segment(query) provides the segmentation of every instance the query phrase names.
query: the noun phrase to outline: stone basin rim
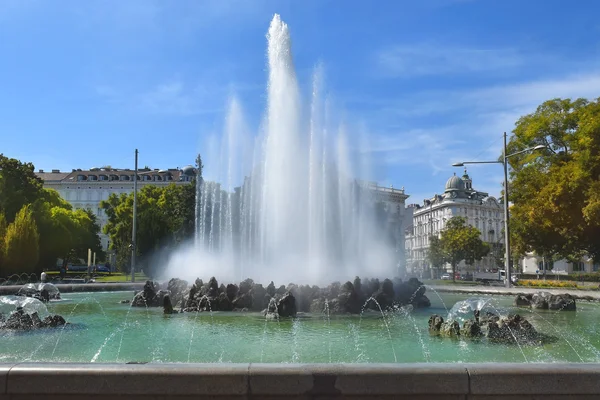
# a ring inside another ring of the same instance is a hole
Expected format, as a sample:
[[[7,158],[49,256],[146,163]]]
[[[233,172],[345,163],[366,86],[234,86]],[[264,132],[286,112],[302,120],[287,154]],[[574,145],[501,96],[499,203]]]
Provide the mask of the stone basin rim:
[[[152,395],[168,397],[222,395],[246,398],[263,395],[319,397],[317,396],[393,396],[444,395],[448,396],[505,395],[533,396],[546,395],[595,396],[600,395],[600,364],[592,363],[434,363],[390,364],[271,364],[249,363],[200,364],[171,363],[166,364],[78,363],[0,363],[0,399],[16,395],[51,395],[66,398],[73,395],[129,395],[133,396]]]

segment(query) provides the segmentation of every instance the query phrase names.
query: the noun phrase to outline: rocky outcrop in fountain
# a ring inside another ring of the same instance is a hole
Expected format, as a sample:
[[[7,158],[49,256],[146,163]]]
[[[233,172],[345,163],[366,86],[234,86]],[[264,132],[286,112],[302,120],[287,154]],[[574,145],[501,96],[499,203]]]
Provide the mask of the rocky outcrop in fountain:
[[[131,303],[132,307],[156,307],[163,306],[164,302],[163,297],[169,293],[165,290],[160,290],[160,284],[154,281],[148,280],[145,284],[143,290],[135,295]]]
[[[58,300],[61,298],[60,293],[57,287],[50,283],[41,283],[37,284],[33,283],[29,283],[20,288],[16,295],[16,296],[29,297],[37,299],[43,302],[48,302],[51,300]]]
[[[576,302],[574,297],[568,294],[553,294],[546,292],[541,292],[533,294],[520,294],[516,296],[514,303],[516,306],[523,307],[530,307],[533,309],[540,309],[545,310],[545,309],[561,311],[576,311]]]
[[[147,281],[142,292],[137,293],[132,301],[132,307],[163,307],[166,314],[176,313],[175,308],[188,312],[215,311],[261,311],[265,314],[276,313],[278,318],[294,317],[300,312],[308,312],[321,313],[326,311],[332,314],[360,314],[365,308],[379,311],[379,306],[383,310],[393,309],[398,306],[411,305],[415,307],[430,307],[430,301],[425,295],[426,290],[422,283],[414,278],[407,281],[385,279],[381,282],[377,279],[365,279],[363,283],[359,277],[342,284],[335,282],[323,288],[317,286],[288,284],[277,287],[272,281],[265,287],[249,278],[237,284],[219,284],[216,278],[212,277],[206,284],[202,279],[197,278],[189,289],[186,281],[172,278],[167,285],[167,290],[160,290],[159,282]]]
[[[441,316],[435,314],[430,317],[428,325],[430,334],[437,336],[456,338],[462,337],[472,339],[484,337],[491,341],[510,344],[540,344],[543,338],[526,319],[518,314],[501,317],[491,313],[487,313],[481,317],[477,309],[473,319],[467,319],[461,327],[458,321],[454,320],[445,321]]]
[[[39,316],[38,312],[28,313],[21,307],[17,307],[16,310],[9,314],[7,318],[0,314],[0,330],[11,330],[26,331],[35,329],[55,327],[61,326],[66,324],[65,319],[59,315],[49,315],[42,319]]]

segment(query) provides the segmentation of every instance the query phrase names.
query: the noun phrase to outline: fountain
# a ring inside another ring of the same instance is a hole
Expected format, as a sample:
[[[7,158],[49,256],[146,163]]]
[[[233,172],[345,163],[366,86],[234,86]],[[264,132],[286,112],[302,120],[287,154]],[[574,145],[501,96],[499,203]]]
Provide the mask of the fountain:
[[[24,333],[7,330],[0,331],[0,361],[16,363],[26,361],[54,362],[215,363],[372,363],[589,362],[600,362],[600,345],[596,333],[600,307],[596,303],[578,299],[577,308],[569,296],[551,298],[547,296],[520,298],[516,306],[511,298],[499,296],[465,300],[466,294],[436,293],[431,300],[424,293],[429,289],[416,279],[383,279],[395,275],[397,258],[394,246],[386,241],[377,204],[369,188],[351,177],[367,173],[364,160],[357,162],[346,128],[336,126],[324,99],[320,72],[315,73],[310,106],[305,108],[294,70],[288,28],[276,15],[268,33],[269,76],[268,101],[264,125],[254,142],[243,135],[243,115],[239,102],[232,100],[220,151],[216,152],[222,163],[207,174],[206,180],[197,180],[196,239],[191,246],[172,255],[162,284],[151,280],[131,301],[131,292],[65,293],[61,301],[42,303],[33,297],[18,297],[24,313],[49,313],[67,316],[61,330],[42,329]],[[428,335],[428,327],[438,332],[445,322],[449,339],[440,334]],[[547,340],[541,331],[552,330],[558,340]],[[12,301],[10,312],[17,312],[14,298],[2,298],[4,303]],[[311,385],[323,376],[306,376]],[[514,315],[526,311],[525,318]]]
[[[211,162],[209,153],[204,179],[197,179],[196,198],[196,237],[192,246],[173,255],[164,277],[176,276],[190,280],[200,276],[214,276],[221,280],[238,281],[249,277],[259,280],[274,279],[279,281],[312,284],[360,275],[367,275],[381,278],[396,274],[399,260],[395,243],[389,242],[390,233],[385,212],[367,184],[353,177],[366,177],[368,161],[353,146],[346,127],[333,120],[329,105],[324,105],[321,68],[315,71],[310,106],[305,108],[295,72],[288,26],[275,14],[268,31],[268,75],[267,104],[263,127],[253,140],[248,137],[240,104],[235,98],[231,101],[220,148],[210,152],[218,155],[218,159]]]

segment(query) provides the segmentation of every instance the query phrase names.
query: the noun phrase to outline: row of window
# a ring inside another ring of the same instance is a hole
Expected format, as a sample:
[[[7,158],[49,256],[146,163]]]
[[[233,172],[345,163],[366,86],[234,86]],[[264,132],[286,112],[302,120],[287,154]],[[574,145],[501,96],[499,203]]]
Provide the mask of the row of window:
[[[103,174],[99,175],[85,175],[81,174],[77,176],[77,181],[129,181],[135,179],[135,175],[127,175],[123,174],[119,175],[112,174],[108,175]],[[170,174],[166,174],[164,178],[160,175],[138,175],[138,180],[145,181],[172,181],[174,177]],[[182,178],[188,178],[186,177],[180,177]],[[184,180],[186,179],[179,179]]]

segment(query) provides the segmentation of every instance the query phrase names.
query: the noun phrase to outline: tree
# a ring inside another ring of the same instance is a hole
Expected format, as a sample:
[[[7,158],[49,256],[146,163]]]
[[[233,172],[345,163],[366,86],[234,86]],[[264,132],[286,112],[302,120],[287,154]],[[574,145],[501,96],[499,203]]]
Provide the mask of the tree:
[[[546,150],[518,155],[509,159],[512,170],[509,195],[511,202],[511,229],[516,251],[522,252],[533,252],[548,258],[564,258],[570,261],[579,260],[583,254],[588,254],[595,260],[600,260],[600,202],[600,99],[592,102],[582,99],[554,99],[541,104],[534,113],[521,117],[517,122],[508,146],[510,153],[541,144],[547,146]]]
[[[153,270],[152,256],[158,251],[193,236],[195,219],[194,214],[195,190],[193,185],[176,185],[172,184],[166,187],[145,186],[138,192],[136,254],[139,266],[152,277],[157,272]],[[103,231],[110,236],[111,246],[117,253],[117,266],[122,270],[128,270],[131,250],[129,246],[132,242],[133,194],[122,194],[118,196],[113,194],[105,201],[101,202],[101,207],[108,217],[108,222]]]
[[[23,163],[16,159],[9,158],[0,153],[0,210],[4,213],[7,223],[13,222],[17,214],[24,206],[32,203],[39,198],[43,185],[42,180],[35,175],[33,163]]]
[[[6,271],[7,275],[13,273],[30,273],[34,272],[38,262],[39,254],[39,236],[36,224],[32,214],[30,206],[26,204],[17,214],[14,221],[7,227],[6,233],[4,240]]]
[[[5,239],[7,227],[6,219],[3,213],[0,210],[0,277],[4,275],[4,271],[3,270],[4,266],[5,250]]]
[[[434,235],[429,238],[430,245],[427,254],[427,260],[431,266],[433,268],[438,270],[442,268],[446,261],[445,255],[441,240],[438,236]]]
[[[445,262],[450,263],[452,267],[452,276],[454,281],[456,274],[456,268],[461,261],[465,261],[468,264],[472,264],[476,261],[480,260],[489,253],[489,246],[480,239],[481,232],[476,228],[466,225],[465,218],[456,216],[452,218],[448,221],[444,230],[442,230],[440,241],[441,253]]]

